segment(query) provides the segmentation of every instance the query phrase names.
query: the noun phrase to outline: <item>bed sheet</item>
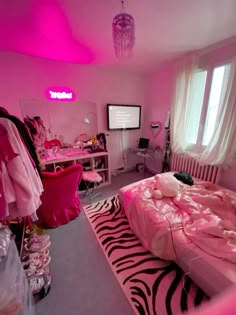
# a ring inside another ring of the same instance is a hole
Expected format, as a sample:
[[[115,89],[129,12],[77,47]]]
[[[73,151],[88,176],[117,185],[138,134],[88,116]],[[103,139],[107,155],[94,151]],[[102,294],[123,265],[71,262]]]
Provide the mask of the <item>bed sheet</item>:
[[[210,270],[215,269],[212,278],[219,272],[219,280],[225,288],[232,283],[236,283],[236,220],[235,212],[236,206],[236,194],[226,189],[208,182],[196,181],[196,185],[190,187],[186,185],[181,185],[180,194],[173,198],[165,198],[158,200],[152,200],[152,191],[154,183],[154,177],[152,177],[121,188],[119,192],[120,198],[132,229],[147,249],[151,251],[154,255],[167,260],[172,260],[176,262],[188,273],[190,267],[195,267],[191,270],[201,269],[204,265],[206,277]],[[220,288],[216,280],[216,283],[206,284],[208,293],[214,293]],[[224,275],[224,268],[228,268]]]
[[[151,193],[154,182],[154,177],[151,177],[126,186],[119,190],[119,195],[131,227],[133,231],[140,240],[145,248],[152,252],[154,256],[157,256],[166,260],[170,260],[177,261],[175,250],[173,243],[173,238],[178,239],[179,251],[181,254],[181,248],[184,249],[191,241],[186,238],[182,231],[181,218],[176,215],[172,216],[172,212],[170,208],[170,203],[174,208],[174,205],[170,198],[162,198],[164,199],[154,201],[151,197]],[[161,212],[156,210],[161,209]]]
[[[211,255],[229,260],[236,263],[236,194],[212,183],[200,181],[191,186],[181,183],[178,194],[172,198],[164,198],[157,200],[151,196],[154,188],[154,177],[151,177],[120,189],[119,193],[123,202],[125,211],[131,226],[134,231],[141,239],[145,247],[149,249],[153,254],[165,259],[175,260],[175,254],[173,246],[173,237],[177,237],[178,241],[183,247],[190,242],[194,242],[199,247],[206,252]]]

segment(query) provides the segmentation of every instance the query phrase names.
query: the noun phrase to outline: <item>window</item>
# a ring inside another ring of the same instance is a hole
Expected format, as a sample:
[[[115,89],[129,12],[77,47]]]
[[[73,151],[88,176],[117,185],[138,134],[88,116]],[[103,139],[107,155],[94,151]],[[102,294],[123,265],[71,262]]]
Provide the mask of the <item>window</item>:
[[[187,139],[188,147],[194,148],[197,151],[202,151],[209,143],[216,125],[218,112],[222,103],[221,101],[227,87],[230,65],[224,65],[218,67],[201,70],[194,73],[191,86],[188,91],[187,103],[190,107],[190,111],[187,129]]]

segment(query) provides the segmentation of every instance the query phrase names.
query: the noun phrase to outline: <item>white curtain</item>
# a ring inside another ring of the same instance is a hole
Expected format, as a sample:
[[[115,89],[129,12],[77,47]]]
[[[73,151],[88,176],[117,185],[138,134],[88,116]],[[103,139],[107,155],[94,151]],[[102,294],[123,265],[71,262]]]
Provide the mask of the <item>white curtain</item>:
[[[228,76],[228,82],[222,90],[219,109],[214,131],[211,140],[203,152],[196,152],[188,147],[187,138],[187,133],[189,120],[193,97],[193,88],[196,83],[194,79],[194,73],[197,69],[197,56],[191,56],[179,65],[178,65],[174,98],[171,109],[171,148],[174,153],[185,153],[198,159],[202,164],[235,166],[236,162],[236,57],[232,62]]]
[[[171,113],[170,117],[171,147],[172,151],[176,153],[182,153],[186,152],[187,148],[187,139],[188,117],[189,117],[192,105],[191,103],[192,101],[194,81],[194,73],[197,68],[197,56],[190,55],[184,59],[185,60],[177,64],[176,69],[176,80],[174,98],[172,102]]]
[[[236,159],[236,57],[231,64],[228,79],[228,83],[224,92],[223,90],[220,101],[220,108],[218,112],[217,119],[214,132],[212,137],[208,145],[200,157],[200,162],[206,164],[219,165],[224,164],[222,165],[234,166]]]

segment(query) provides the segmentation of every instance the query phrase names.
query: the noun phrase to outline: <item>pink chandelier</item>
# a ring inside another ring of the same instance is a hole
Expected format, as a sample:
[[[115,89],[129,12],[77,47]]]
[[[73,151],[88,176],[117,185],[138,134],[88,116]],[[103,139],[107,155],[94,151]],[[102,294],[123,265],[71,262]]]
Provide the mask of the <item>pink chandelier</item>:
[[[133,53],[133,49],[135,41],[135,37],[134,30],[135,32],[134,18],[129,14],[125,13],[124,1],[122,0],[121,1],[121,13],[117,14],[113,19],[112,27],[113,31],[113,39],[115,54],[117,58],[126,57],[130,57]]]

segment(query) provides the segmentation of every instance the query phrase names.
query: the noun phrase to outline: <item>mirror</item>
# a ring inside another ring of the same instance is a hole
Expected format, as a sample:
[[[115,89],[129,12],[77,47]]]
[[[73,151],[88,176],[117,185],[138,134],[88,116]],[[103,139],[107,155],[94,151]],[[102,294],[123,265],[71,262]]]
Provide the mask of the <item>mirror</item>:
[[[49,140],[56,138],[61,140],[64,144],[74,144],[76,139],[82,134],[86,136],[88,139],[98,134],[97,119],[97,114],[96,103],[92,102],[81,102],[77,101],[73,102],[59,101],[51,101],[32,99],[21,99],[20,102],[21,113],[23,118],[28,117],[32,118],[35,116],[40,116],[46,129],[47,137],[48,141]]]

